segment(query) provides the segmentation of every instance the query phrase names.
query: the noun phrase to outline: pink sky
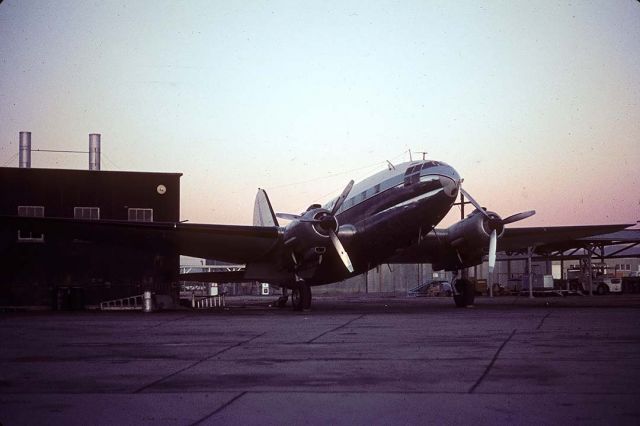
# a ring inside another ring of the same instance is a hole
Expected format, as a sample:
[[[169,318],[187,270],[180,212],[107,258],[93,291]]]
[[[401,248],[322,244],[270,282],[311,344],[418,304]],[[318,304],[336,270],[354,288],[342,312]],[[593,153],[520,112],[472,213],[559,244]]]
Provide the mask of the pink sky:
[[[294,2],[219,3],[215,2],[149,2],[88,4],[80,1],[34,3],[5,0],[0,7],[0,165],[15,165],[19,130],[32,130],[34,148],[84,150],[91,132],[103,134],[103,169],[182,172],[182,218],[200,222],[250,224],[256,188],[266,188],[277,211],[299,212],[312,202],[324,201],[338,194],[349,179],[360,179],[384,166],[385,161],[407,161],[407,150],[428,152],[429,157],[451,163],[465,179],[465,188],[487,207],[503,215],[534,208],[539,213],[521,225],[596,224],[640,220],[640,5],[637,1],[599,2],[330,2],[301,8]],[[87,168],[85,156],[34,153],[33,167]]]

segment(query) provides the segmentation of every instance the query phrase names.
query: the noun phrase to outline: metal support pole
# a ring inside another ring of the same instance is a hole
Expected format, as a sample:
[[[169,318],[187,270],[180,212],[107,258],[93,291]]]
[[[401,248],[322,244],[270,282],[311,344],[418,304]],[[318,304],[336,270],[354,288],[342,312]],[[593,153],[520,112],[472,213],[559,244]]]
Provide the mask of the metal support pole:
[[[367,270],[364,274],[365,284],[365,294],[368,294],[368,282],[369,270],[369,266],[368,264]]]
[[[529,286],[529,298],[533,298],[533,282],[532,261],[533,247],[528,247],[527,250],[527,263]]]
[[[143,310],[146,314],[152,312],[153,307],[152,302],[152,296],[150,291],[145,291],[144,293],[143,300],[144,298]]]
[[[588,273],[589,291],[589,295],[593,297],[593,273],[592,260],[591,256],[592,254],[590,250],[589,255],[589,256],[587,260],[588,264]]]

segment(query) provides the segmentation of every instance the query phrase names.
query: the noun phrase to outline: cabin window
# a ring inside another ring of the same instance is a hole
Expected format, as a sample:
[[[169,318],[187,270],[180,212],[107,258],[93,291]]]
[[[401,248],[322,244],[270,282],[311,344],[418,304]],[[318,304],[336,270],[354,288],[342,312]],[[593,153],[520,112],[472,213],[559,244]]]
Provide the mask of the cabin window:
[[[44,217],[44,206],[18,206],[18,216],[27,217]],[[18,242],[44,242],[44,234],[30,231],[18,230]]]
[[[100,220],[100,207],[74,207],[74,218],[77,219]]]
[[[145,222],[153,222],[153,209],[145,208],[128,208],[128,221]]]

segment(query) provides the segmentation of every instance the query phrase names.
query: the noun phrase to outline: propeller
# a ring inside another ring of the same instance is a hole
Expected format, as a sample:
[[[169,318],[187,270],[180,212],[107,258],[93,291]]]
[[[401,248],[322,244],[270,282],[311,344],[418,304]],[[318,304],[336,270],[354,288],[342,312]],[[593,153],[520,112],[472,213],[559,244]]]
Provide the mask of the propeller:
[[[349,272],[353,273],[354,269],[350,259],[344,248],[341,243],[337,235],[334,231],[330,231],[329,235],[333,244],[337,251],[343,263]]]
[[[535,210],[533,210],[528,211],[514,214],[502,220],[502,224],[507,224],[522,220],[534,215],[536,213]]]
[[[347,253],[341,243],[336,233],[332,228],[328,228],[329,235],[336,250],[343,263],[349,272],[353,273],[354,269],[351,261]],[[346,199],[354,184],[354,180],[351,180],[344,189],[334,204],[330,214],[321,219],[321,223],[328,220],[334,221],[335,214],[340,208]]]
[[[300,217],[302,216],[293,214],[285,213],[276,213],[276,217],[281,218],[287,220],[298,220],[302,218]]]
[[[276,213],[276,217],[288,220],[296,220],[300,222],[316,224],[322,227],[324,231],[326,231],[341,260],[349,272],[355,272],[351,261],[347,253],[339,239],[336,233],[337,223],[335,216],[336,212],[340,209],[350,192],[354,184],[352,179],[343,190],[339,197],[336,200],[330,212],[327,212],[320,217],[316,218],[305,218],[304,216],[286,213]]]
[[[491,229],[488,260],[489,273],[492,273],[494,269],[496,260],[497,242],[497,229],[501,229],[505,225],[525,219],[536,214],[535,210],[526,211],[514,214],[503,219],[496,215],[491,215],[466,191],[462,188],[459,188],[461,192],[476,209],[488,219],[488,225]]]

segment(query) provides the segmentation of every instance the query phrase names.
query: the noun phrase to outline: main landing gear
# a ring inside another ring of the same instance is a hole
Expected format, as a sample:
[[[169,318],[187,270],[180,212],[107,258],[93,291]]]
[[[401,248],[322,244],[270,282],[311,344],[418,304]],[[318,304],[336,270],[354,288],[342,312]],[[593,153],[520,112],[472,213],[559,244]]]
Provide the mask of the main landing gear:
[[[452,287],[454,292],[453,296],[456,307],[466,307],[474,305],[475,293],[475,289],[472,284],[469,280],[464,278],[454,279]]]
[[[309,285],[302,281],[298,281],[297,286],[293,288],[291,297],[293,310],[297,311],[308,310],[310,309],[312,296],[311,289]]]
[[[303,281],[298,281],[292,290],[291,295],[291,301],[293,310],[296,311],[309,310],[311,305],[312,295],[310,286]],[[275,305],[279,308],[284,308],[289,298],[287,287],[283,287],[283,295],[276,300]]]

